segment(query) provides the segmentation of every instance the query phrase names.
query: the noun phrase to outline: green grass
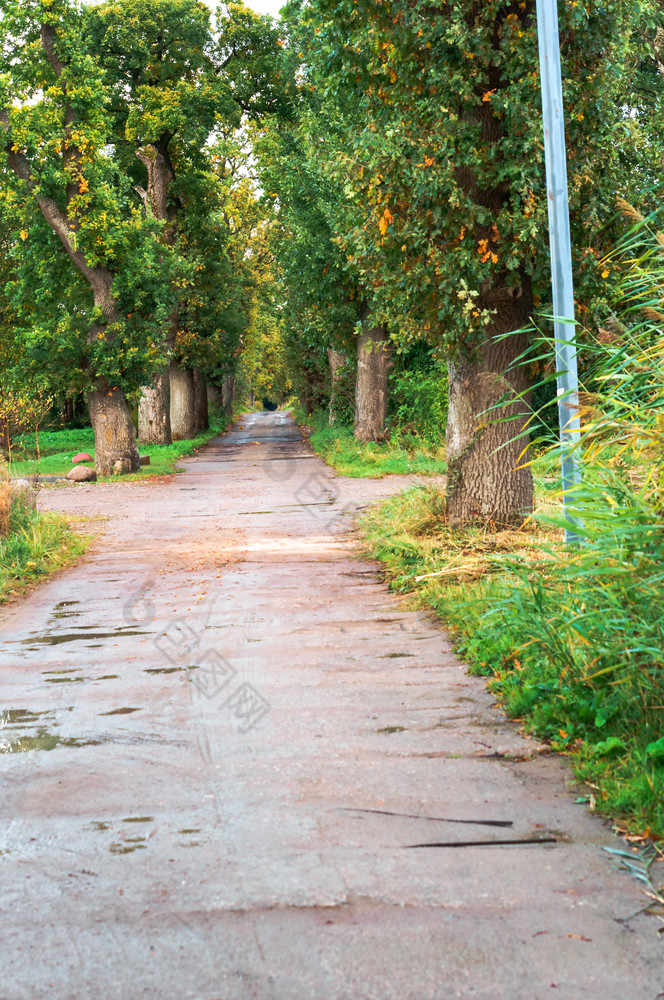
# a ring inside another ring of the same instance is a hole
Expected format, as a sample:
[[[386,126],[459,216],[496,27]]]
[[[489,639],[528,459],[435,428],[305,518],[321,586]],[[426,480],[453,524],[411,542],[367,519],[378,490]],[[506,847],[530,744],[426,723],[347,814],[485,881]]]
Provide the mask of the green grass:
[[[6,602],[31,585],[37,583],[71,563],[84,553],[91,539],[90,535],[82,535],[75,530],[70,520],[60,515],[32,511],[14,503],[12,507],[10,530],[8,538],[0,538],[0,603]]]
[[[587,525],[585,544],[573,554],[561,547],[559,530],[553,522],[532,523],[521,530],[492,533],[480,528],[452,532],[445,524],[443,498],[433,489],[417,488],[381,503],[366,514],[363,524],[372,555],[383,561],[391,587],[433,611],[449,627],[458,652],[473,672],[488,676],[490,686],[510,716],[523,720],[525,729],[550,742],[553,748],[568,755],[590,807],[620,822],[623,828],[638,835],[664,835],[664,618],[662,611],[662,524],[655,532],[649,524],[634,552],[625,546],[621,524]]]
[[[354,440],[352,427],[337,424],[329,426],[327,412],[318,412],[307,418],[296,407],[295,417],[299,424],[305,424],[311,428],[310,444],[327,464],[343,475],[356,478],[380,478],[392,474],[440,475],[445,473],[444,448],[440,445],[430,445],[413,435],[400,435],[398,431],[393,433],[389,442],[360,444]]]
[[[15,477],[38,475],[43,476],[64,476],[72,469],[72,458],[79,450],[94,456],[94,434],[91,427],[78,430],[43,431],[38,435],[41,456],[38,461],[34,435],[24,435],[16,439],[13,446],[10,473]],[[150,465],[141,467],[139,472],[121,477],[123,481],[143,479],[150,476],[170,474],[176,471],[176,464],[179,459],[196,451],[212,438],[222,433],[230,423],[229,417],[222,416],[210,418],[210,429],[189,440],[175,442],[171,445],[140,445],[140,453],[150,455]],[[102,477],[101,481],[114,481],[119,477]]]

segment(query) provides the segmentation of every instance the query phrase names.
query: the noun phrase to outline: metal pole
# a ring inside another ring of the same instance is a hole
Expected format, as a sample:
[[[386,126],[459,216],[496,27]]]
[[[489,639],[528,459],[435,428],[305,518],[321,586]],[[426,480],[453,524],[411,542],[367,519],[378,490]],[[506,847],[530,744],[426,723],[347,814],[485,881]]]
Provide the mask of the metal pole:
[[[579,521],[567,513],[572,501],[568,491],[580,481],[579,459],[574,447],[578,442],[580,431],[577,364],[575,340],[575,318],[565,136],[557,0],[537,0],[537,17],[543,116],[551,265],[553,292],[554,334],[561,450],[562,481],[566,518],[573,525]],[[569,544],[577,541],[576,535],[567,528],[564,537]]]

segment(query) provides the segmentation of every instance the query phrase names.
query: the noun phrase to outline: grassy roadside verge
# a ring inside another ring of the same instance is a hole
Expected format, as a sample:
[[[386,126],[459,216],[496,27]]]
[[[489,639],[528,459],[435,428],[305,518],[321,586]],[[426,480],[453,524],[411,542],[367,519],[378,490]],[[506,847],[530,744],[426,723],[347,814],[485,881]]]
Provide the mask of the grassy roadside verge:
[[[474,674],[483,675],[509,715],[567,757],[580,784],[579,801],[617,822],[620,830],[637,839],[664,837],[664,618],[661,596],[664,575],[656,543],[649,542],[657,533],[647,510],[601,503],[610,512],[589,528],[589,537],[574,559],[561,548],[561,532],[554,524],[532,521],[517,531],[494,532],[480,527],[456,533],[446,526],[444,498],[435,484],[413,488],[372,507],[360,522],[370,554],[382,562],[391,588],[434,613],[451,633],[456,649]],[[312,447],[342,474],[357,476],[385,475],[392,470],[392,444],[373,445],[370,465],[348,428],[328,428],[320,414],[310,421]],[[560,481],[556,458],[545,453],[533,462],[537,508],[555,516],[559,508]],[[601,489],[602,498],[613,489],[605,475]],[[398,472],[420,471],[403,463]],[[588,496],[590,510],[597,500]]]
[[[21,505],[12,506],[9,536],[0,538],[0,605],[19,595],[30,587],[74,562],[87,550],[93,536],[79,533],[73,526],[73,520],[59,515],[31,510]]]
[[[373,507],[361,521],[371,554],[383,562],[390,586],[436,614],[451,632],[458,654],[469,664],[471,672],[489,677],[489,686],[511,717],[521,720],[525,728],[568,757],[578,780],[584,784],[578,797],[593,809],[617,821],[621,830],[636,837],[661,838],[664,833],[664,622],[661,610],[661,572],[607,575],[593,568],[593,555],[581,550],[576,562],[558,557],[560,542],[557,530],[531,524],[518,531],[490,533],[479,528],[455,533],[445,526],[443,498],[432,488],[416,488]]]
[[[352,427],[340,424],[329,427],[327,412],[319,411],[307,417],[300,407],[296,406],[292,412],[299,427],[310,429],[310,444],[326,463],[342,475],[355,478],[380,478],[392,474],[440,475],[446,473],[444,450],[441,445],[428,444],[414,435],[407,435],[394,432],[389,442],[361,444],[355,441]]]
[[[39,434],[40,456],[38,457],[34,435],[24,435],[16,440],[13,448],[10,472],[13,477],[46,476],[66,476],[72,467],[72,458],[79,451],[87,452],[94,457],[94,433],[90,427],[77,430],[46,431]],[[139,472],[121,477],[100,477],[100,482],[133,481],[176,472],[177,461],[193,453],[213,438],[224,432],[231,423],[230,418],[223,416],[210,418],[210,428],[193,439],[175,442],[171,445],[145,445],[140,447],[141,454],[150,455],[150,465],[142,467]]]

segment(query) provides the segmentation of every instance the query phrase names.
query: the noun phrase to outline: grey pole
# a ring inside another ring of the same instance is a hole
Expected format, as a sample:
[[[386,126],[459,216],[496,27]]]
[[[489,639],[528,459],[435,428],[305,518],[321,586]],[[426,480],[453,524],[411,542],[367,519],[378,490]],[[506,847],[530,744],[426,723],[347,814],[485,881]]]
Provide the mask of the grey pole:
[[[567,520],[573,524],[579,521],[567,514],[571,502],[567,492],[581,480],[578,454],[574,449],[580,434],[577,363],[575,341],[575,318],[563,102],[557,0],[537,0],[537,17],[543,116],[551,265],[553,292],[554,331],[561,452],[562,482]],[[571,543],[577,540],[573,531],[565,530],[566,542]]]

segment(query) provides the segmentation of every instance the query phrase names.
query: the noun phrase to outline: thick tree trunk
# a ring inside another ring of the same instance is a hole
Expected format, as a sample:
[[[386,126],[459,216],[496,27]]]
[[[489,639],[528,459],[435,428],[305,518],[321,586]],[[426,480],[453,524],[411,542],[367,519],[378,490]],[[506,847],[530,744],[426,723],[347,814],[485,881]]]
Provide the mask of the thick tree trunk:
[[[194,402],[194,383],[193,372],[191,368],[181,368],[173,362],[170,367],[170,400],[171,432],[173,440],[190,439],[196,437],[196,426]]]
[[[392,349],[388,333],[384,325],[372,327],[365,321],[362,333],[358,339],[357,352],[358,363],[356,384],[355,439],[361,442],[380,441],[385,440],[388,393],[388,378],[392,363]]]
[[[204,375],[197,369],[193,369],[194,387],[194,406],[196,430],[200,431],[209,429],[208,397],[207,392],[207,383]]]
[[[331,380],[331,386],[329,408],[329,425],[333,426],[336,420],[336,408],[339,383],[343,375],[343,371],[347,361],[345,354],[336,351],[328,347],[328,359],[330,368]]]
[[[533,496],[532,474],[528,463],[527,437],[516,437],[524,431],[530,414],[530,396],[531,380],[526,366],[514,364],[527,348],[527,335],[522,333],[504,337],[505,333],[525,325],[530,314],[531,296],[523,295],[524,302],[493,302],[497,312],[487,332],[487,339],[476,355],[462,357],[449,365],[449,411],[446,435],[448,472],[447,493],[447,508],[450,525],[457,526],[477,521],[492,522],[498,526],[518,523],[532,510]],[[504,396],[508,398],[497,409],[491,410]],[[520,298],[523,290],[517,289]]]
[[[140,468],[139,452],[137,448],[135,430],[127,402],[121,390],[104,391],[100,389],[91,391],[87,395],[90,417],[95,437],[95,470],[97,474],[106,476],[134,472]]]
[[[141,444],[159,444],[168,445],[172,444],[170,413],[170,377],[168,372],[156,377],[152,386],[142,387],[138,410],[138,436]]]
[[[233,413],[233,406],[235,398],[235,391],[236,381],[235,376],[228,375],[224,377],[222,391],[223,410],[227,416],[232,417]]]

